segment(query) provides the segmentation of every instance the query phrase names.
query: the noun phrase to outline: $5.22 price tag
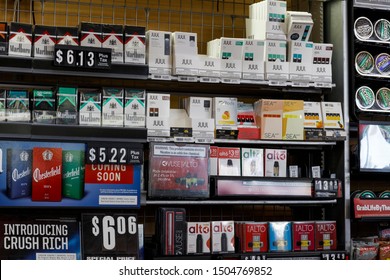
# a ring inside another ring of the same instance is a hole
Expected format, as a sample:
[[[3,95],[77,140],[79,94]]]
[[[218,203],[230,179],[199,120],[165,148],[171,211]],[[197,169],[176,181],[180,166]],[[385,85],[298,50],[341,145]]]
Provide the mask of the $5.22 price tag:
[[[138,233],[137,216],[134,214],[115,214],[111,215],[101,214],[83,214],[82,217],[83,247],[83,259],[124,259],[137,258],[138,254]]]
[[[143,164],[143,150],[141,146],[135,146],[113,145],[107,145],[100,143],[99,144],[93,143],[88,143],[86,153],[86,163],[89,164]]]

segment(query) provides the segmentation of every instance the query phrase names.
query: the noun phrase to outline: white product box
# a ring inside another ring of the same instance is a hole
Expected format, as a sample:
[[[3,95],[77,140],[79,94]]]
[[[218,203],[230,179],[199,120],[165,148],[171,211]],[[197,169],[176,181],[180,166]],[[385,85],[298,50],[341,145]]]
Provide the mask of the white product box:
[[[34,57],[45,59],[54,59],[54,47],[56,43],[56,31],[55,27],[49,26],[35,25],[34,28]]]
[[[209,158],[210,164],[209,163],[210,169],[210,176],[214,176],[218,175],[218,146],[210,146],[210,154]]]
[[[311,80],[313,62],[312,64],[313,56],[313,43],[311,42],[289,41],[289,51],[290,73],[290,81],[303,81],[310,82]]]
[[[101,48],[102,46],[102,24],[91,23],[87,22],[81,22],[80,27],[80,46]]]
[[[147,63],[149,66],[149,73],[152,74],[170,75],[172,70],[172,57],[171,36],[171,32],[161,31],[148,30],[146,33],[147,56]]]
[[[187,254],[205,254],[210,253],[211,237],[211,227],[210,222],[187,222]]]
[[[154,93],[147,93],[147,104],[146,117],[147,121],[146,126],[148,130],[148,136],[155,136],[170,137],[170,94]]]
[[[17,56],[30,57],[32,53],[32,25],[28,24],[24,24],[13,22],[10,24],[9,47],[8,55],[13,56]]]
[[[219,78],[221,73],[221,59],[215,57],[211,57],[206,55],[198,55],[199,66],[199,70],[198,75],[202,77]]]
[[[314,43],[313,54],[313,63],[312,76],[312,80],[317,82],[332,83],[332,69],[331,65],[333,49],[333,44],[322,44]]]
[[[241,159],[240,148],[228,147],[219,147],[218,150],[218,175],[223,176],[241,176]]]
[[[263,149],[255,148],[241,148],[242,176],[256,176],[263,177],[264,175],[264,151]]]
[[[283,113],[282,120],[283,118],[282,132],[283,130],[282,137],[283,140],[304,140],[304,100],[283,100]]]
[[[287,175],[287,150],[283,149],[265,149],[265,176],[268,177],[286,177]]]
[[[199,60],[198,55],[193,55],[177,54],[173,56],[172,67],[172,75],[183,76],[198,76],[199,70]]]
[[[178,32],[176,31],[172,33],[173,50],[173,54],[174,56],[178,54],[193,56],[197,55],[198,53],[197,40],[197,33],[183,32]]]
[[[213,100],[212,98],[204,97],[188,97],[184,99],[184,108],[185,108],[187,112],[189,117],[194,118],[204,119],[208,119],[212,118],[212,104]]]
[[[191,120],[192,134],[195,139],[195,141],[206,141],[213,142],[214,138],[215,126],[215,122],[213,118],[207,119],[191,118]]]
[[[263,20],[250,19],[246,19],[246,30],[247,38],[251,39],[264,40],[287,40],[286,33],[286,24],[282,22],[274,22]]]
[[[121,25],[103,25],[102,28],[102,47],[111,49],[111,61],[114,63],[123,63],[124,61],[124,45],[123,30],[123,26]]]
[[[93,91],[80,89],[79,92],[80,99],[79,122],[80,125],[84,125],[101,126],[102,114],[102,94],[100,90],[95,90]]]
[[[287,39],[290,40],[304,41],[308,41],[312,31],[313,27],[313,21],[311,13],[305,12],[291,11],[287,11],[286,17],[287,33]]]
[[[321,102],[322,116],[323,121],[325,130],[326,129],[340,129],[344,130],[344,125],[342,108],[342,104],[339,102]]]
[[[187,113],[185,110],[186,109],[170,109],[170,117],[169,115],[170,124],[171,128],[182,129],[187,129],[189,130],[192,126],[192,122]]]
[[[232,98],[214,97],[213,104],[213,113],[215,121],[215,125],[217,129],[220,127],[235,127],[237,124],[237,98]]]
[[[267,40],[265,43],[265,60],[266,58],[265,67],[265,80],[282,80],[287,81],[289,77],[289,64],[286,60],[287,56],[287,42],[282,40],[275,41]]]
[[[244,42],[243,56],[242,79],[264,80],[264,75],[265,53],[265,41],[261,40],[246,39]]]
[[[212,229],[212,238],[211,236],[212,244],[212,254],[219,253],[235,253],[235,242],[234,225],[234,221],[214,221],[211,223]]]
[[[320,129],[323,128],[322,114],[321,109],[321,102],[313,102],[305,101],[304,104],[304,128],[316,128]]]
[[[145,127],[146,121],[146,116],[145,101],[146,95],[145,90],[131,89],[125,89],[125,93],[124,126],[127,127]]]
[[[124,31],[125,40],[124,43],[124,62],[127,63],[139,64],[144,65],[146,62],[146,55],[145,32],[145,27],[133,26],[125,26]]]
[[[124,109],[123,105],[124,99],[124,93],[123,89],[117,88],[103,88],[103,95],[102,118],[102,126],[123,126],[124,115]]]
[[[260,139],[278,140],[282,140],[282,127],[283,105],[283,100],[263,99],[255,102],[254,106],[256,122],[257,125],[260,129]]]

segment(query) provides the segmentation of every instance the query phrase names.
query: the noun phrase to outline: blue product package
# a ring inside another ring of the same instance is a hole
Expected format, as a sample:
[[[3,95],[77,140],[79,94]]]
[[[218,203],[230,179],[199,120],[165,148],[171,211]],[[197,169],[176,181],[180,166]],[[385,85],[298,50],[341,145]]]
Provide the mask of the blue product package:
[[[291,222],[269,222],[269,251],[272,252],[278,252],[291,251],[292,249],[292,239]]]
[[[9,198],[13,199],[23,197],[27,197],[31,195],[32,175],[32,150],[7,149],[7,194]]]

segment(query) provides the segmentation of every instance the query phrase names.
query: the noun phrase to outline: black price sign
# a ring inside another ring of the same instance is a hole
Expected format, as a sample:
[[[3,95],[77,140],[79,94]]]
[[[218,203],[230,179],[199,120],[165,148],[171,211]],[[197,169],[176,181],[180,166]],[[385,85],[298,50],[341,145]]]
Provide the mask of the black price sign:
[[[105,48],[92,48],[76,46],[62,45],[56,45],[55,48],[54,65],[59,66],[80,68],[99,69],[109,69],[111,66],[111,49]]]
[[[346,254],[344,253],[339,253],[335,252],[333,253],[322,253],[321,256],[321,260],[345,260],[346,258]]]
[[[135,146],[117,145],[99,144],[93,143],[87,145],[86,156],[86,163],[89,164],[143,164],[143,148]]]
[[[83,255],[83,259],[123,259],[138,258],[138,231],[137,216],[134,214],[115,214],[111,215],[101,214],[83,214],[82,217]]]

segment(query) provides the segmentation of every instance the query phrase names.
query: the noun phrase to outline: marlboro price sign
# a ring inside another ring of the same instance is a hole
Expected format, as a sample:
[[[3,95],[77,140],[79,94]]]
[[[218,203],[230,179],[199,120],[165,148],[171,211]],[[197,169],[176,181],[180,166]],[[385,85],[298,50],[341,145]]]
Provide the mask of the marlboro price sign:
[[[140,145],[132,144],[126,145],[126,143],[120,144],[92,143],[88,143],[87,147],[86,156],[86,162],[89,164],[143,164],[143,150]]]
[[[138,245],[137,218],[135,214],[114,214],[110,215],[102,214],[83,214],[82,217],[83,255],[83,259],[90,260],[120,260],[137,259],[139,250]]]

